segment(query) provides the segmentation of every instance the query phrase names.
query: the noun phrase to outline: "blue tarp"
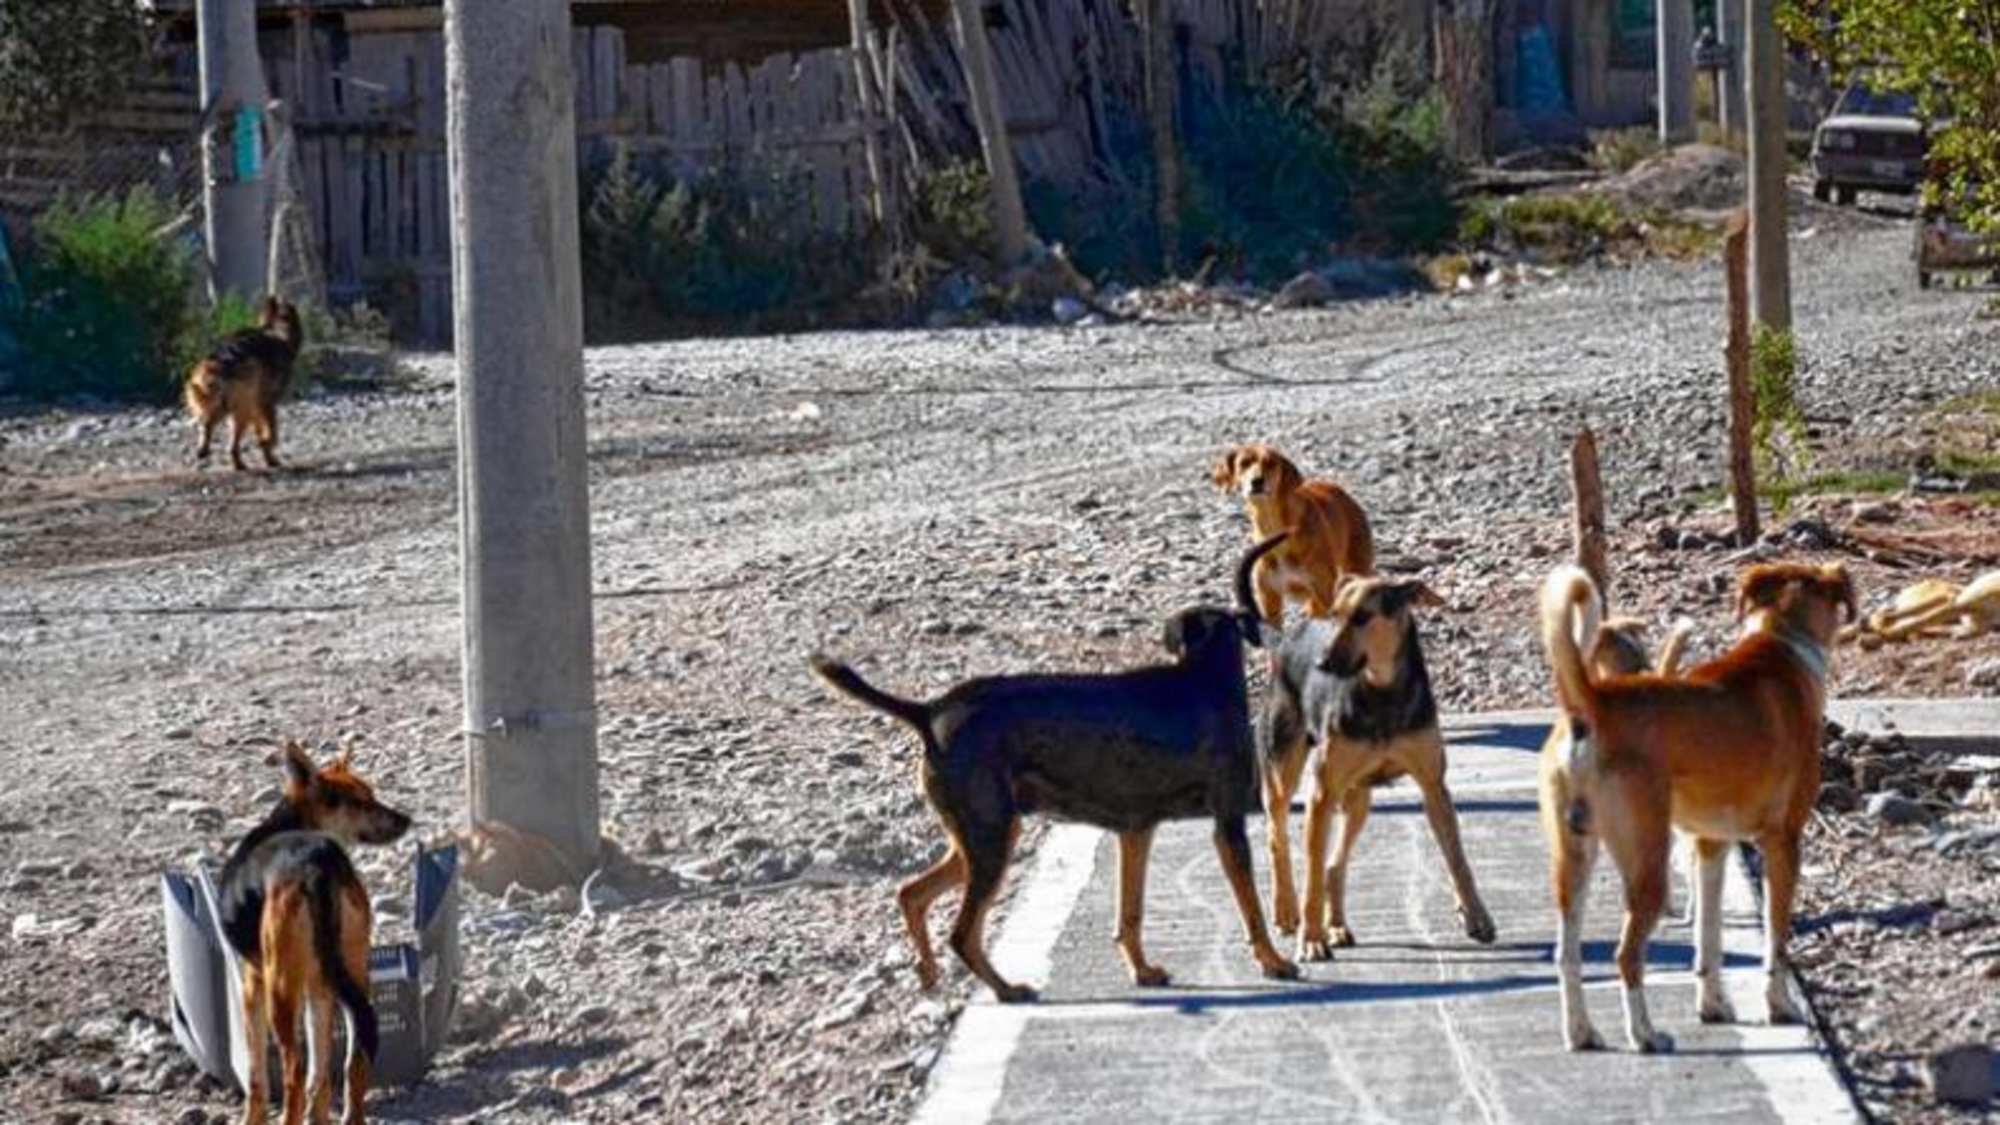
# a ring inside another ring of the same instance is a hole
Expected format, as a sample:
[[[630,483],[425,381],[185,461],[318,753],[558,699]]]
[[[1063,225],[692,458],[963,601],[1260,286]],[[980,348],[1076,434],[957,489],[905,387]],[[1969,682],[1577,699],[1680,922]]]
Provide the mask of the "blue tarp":
[[[1568,109],[1553,40],[1545,26],[1538,24],[1520,33],[1517,104],[1525,114],[1559,114]]]

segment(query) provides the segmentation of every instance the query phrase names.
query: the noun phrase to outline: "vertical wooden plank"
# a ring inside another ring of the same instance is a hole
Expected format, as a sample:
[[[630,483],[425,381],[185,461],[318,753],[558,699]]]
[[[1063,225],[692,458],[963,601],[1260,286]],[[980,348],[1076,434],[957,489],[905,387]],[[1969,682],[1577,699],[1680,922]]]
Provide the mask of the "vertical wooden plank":
[[[694,59],[683,57],[672,60],[674,134],[681,146],[693,145],[700,139],[700,75],[699,62]]]
[[[593,72],[593,102],[598,120],[616,117],[621,113],[620,81],[624,73],[623,33],[615,27],[597,27],[592,30]]]

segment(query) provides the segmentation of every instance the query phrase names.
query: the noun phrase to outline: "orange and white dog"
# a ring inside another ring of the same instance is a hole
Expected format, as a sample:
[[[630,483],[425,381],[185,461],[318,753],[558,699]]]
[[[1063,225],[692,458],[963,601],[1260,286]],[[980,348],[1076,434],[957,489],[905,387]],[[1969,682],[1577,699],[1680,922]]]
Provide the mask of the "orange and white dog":
[[[1738,610],[1744,632],[1730,651],[1677,677],[1657,674],[1604,675],[1588,663],[1577,635],[1594,636],[1602,602],[1588,575],[1572,565],[1556,569],[1542,587],[1540,628],[1570,737],[1545,749],[1542,801],[1559,925],[1557,950],[1565,1040],[1572,1051],[1603,1046],[1583,1005],[1581,943],[1589,876],[1600,842],[1618,867],[1625,886],[1625,922],[1617,953],[1628,1043],[1636,1051],[1670,1051],[1673,1040],[1652,1027],[1643,994],[1644,948],[1665,904],[1673,829],[1695,842],[1698,1009],[1703,1022],[1728,1022],[1736,1018],[1722,990],[1720,903],[1728,847],[1739,840],[1755,843],[1763,858],[1768,1016],[1774,1022],[1794,1022],[1800,1015],[1786,989],[1783,969],[1798,876],[1802,833],[1817,796],[1830,650],[1845,616],[1855,616],[1854,584],[1840,566],[1771,565],[1750,568],[1740,580]]]
[[[1286,542],[1259,563],[1255,578],[1258,607],[1266,621],[1282,627],[1285,601],[1303,602],[1310,617],[1323,618],[1332,612],[1337,588],[1344,575],[1373,576],[1375,569],[1375,548],[1371,530],[1360,504],[1333,482],[1309,479],[1277,449],[1261,445],[1241,445],[1228,450],[1215,464],[1211,476],[1217,488],[1242,495],[1250,513],[1253,540],[1262,541],[1280,532],[1290,532]]]

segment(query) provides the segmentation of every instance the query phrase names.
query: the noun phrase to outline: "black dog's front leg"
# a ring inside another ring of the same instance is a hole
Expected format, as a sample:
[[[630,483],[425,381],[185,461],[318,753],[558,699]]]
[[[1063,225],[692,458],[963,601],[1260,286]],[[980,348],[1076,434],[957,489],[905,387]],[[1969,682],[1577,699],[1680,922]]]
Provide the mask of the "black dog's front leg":
[[[1253,953],[1266,977],[1274,979],[1296,979],[1299,974],[1296,964],[1285,958],[1272,945],[1258,898],[1244,818],[1239,815],[1217,818],[1214,841],[1224,872],[1230,883]]]

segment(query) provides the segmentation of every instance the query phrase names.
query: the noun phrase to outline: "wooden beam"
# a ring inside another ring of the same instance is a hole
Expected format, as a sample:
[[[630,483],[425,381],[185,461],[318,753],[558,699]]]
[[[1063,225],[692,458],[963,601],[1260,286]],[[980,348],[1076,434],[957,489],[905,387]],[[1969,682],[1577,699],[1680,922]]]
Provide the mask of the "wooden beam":
[[[1740,208],[1730,214],[1725,230],[1727,329],[1725,348],[1728,395],[1728,462],[1737,540],[1742,547],[1754,543],[1760,534],[1754,463],[1754,407],[1750,373],[1749,212]]]
[[[1179,169],[1175,123],[1175,96],[1177,81],[1170,0],[1145,0],[1143,11],[1144,26],[1146,94],[1157,183],[1156,207],[1163,271],[1170,275],[1175,271],[1178,234]]]
[[[1576,437],[1570,455],[1571,477],[1574,506],[1574,545],[1576,562],[1592,579],[1599,591],[1608,613],[1611,591],[1607,557],[1605,506],[1597,445],[1592,431],[1586,426]]]
[[[959,35],[961,60],[988,173],[995,231],[996,251],[1002,266],[1013,266],[1025,255],[1027,244],[1027,223],[988,38],[983,0],[952,0]]]

